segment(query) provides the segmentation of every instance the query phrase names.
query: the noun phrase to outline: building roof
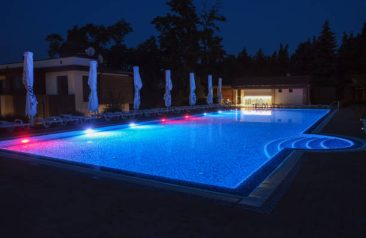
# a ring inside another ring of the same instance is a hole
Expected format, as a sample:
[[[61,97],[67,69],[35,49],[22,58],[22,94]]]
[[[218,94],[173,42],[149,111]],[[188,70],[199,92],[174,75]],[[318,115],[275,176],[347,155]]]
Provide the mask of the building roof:
[[[93,59],[88,58],[78,57],[66,57],[62,58],[51,59],[41,60],[35,60],[34,63],[34,68],[51,68],[55,67],[74,66],[89,66],[89,62]],[[23,62],[19,62],[19,63],[6,64],[0,65],[0,69],[9,69],[22,68],[23,66]]]
[[[246,77],[238,78],[232,83],[232,87],[235,88],[256,88],[261,87],[259,88],[270,87],[304,87],[308,85],[310,81],[310,76],[270,76],[260,77],[255,76],[251,77]]]
[[[39,60],[35,60],[33,64],[35,69],[40,69],[50,71],[55,71],[76,70],[80,70],[87,71],[89,68],[89,63],[94,59],[84,57],[72,56],[70,57],[66,57],[53,59]],[[18,70],[23,68],[23,62],[18,62],[20,63],[16,63],[6,64],[0,65],[0,72],[8,70]],[[123,75],[131,75],[131,72],[127,72],[120,70],[113,70],[100,66],[102,67],[98,67],[98,71],[104,73]]]

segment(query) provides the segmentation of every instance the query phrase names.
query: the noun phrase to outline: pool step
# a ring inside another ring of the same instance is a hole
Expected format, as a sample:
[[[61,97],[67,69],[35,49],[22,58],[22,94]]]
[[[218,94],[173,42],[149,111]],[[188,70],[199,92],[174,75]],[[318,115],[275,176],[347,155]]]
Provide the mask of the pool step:
[[[268,158],[272,158],[274,156],[282,150],[286,148],[316,150],[342,149],[348,148],[353,146],[353,142],[342,138],[333,137],[329,136],[315,135],[301,135],[303,136],[284,138],[280,138],[272,141],[265,145],[265,153]]]

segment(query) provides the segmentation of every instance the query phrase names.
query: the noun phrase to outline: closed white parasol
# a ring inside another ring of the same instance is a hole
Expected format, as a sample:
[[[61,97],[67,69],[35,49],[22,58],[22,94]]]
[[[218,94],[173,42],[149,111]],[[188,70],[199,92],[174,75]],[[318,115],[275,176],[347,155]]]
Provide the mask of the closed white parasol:
[[[31,52],[25,52],[24,55],[23,76],[23,83],[25,87],[26,91],[26,98],[25,113],[26,115],[29,119],[32,124],[33,124],[34,117],[36,116],[37,112],[37,105],[38,103],[33,90],[34,79],[33,64],[33,53]]]
[[[99,105],[97,91],[97,62],[95,61],[90,61],[89,66],[90,64],[89,72],[88,83],[90,90],[89,98],[88,109],[90,113],[98,113],[98,109]]]
[[[222,102],[222,78],[219,78],[218,81],[218,90],[217,94],[218,96],[217,95],[218,99],[218,103],[221,104]]]
[[[138,66],[134,66],[133,68],[134,80],[134,87],[135,91],[134,96],[134,110],[138,110],[140,106],[140,91],[143,85],[141,79],[139,71],[139,67]]]
[[[212,81],[212,75],[208,75],[208,91],[207,102],[209,105],[213,104],[213,96]]]
[[[171,106],[171,91],[173,87],[172,85],[171,76],[171,72],[170,70],[166,70],[165,73],[165,78],[166,82],[164,98],[166,108]]]
[[[189,76],[190,74],[190,89],[189,104],[192,106],[196,104],[196,96],[195,91],[196,87],[195,82],[195,77],[194,73],[190,73]]]

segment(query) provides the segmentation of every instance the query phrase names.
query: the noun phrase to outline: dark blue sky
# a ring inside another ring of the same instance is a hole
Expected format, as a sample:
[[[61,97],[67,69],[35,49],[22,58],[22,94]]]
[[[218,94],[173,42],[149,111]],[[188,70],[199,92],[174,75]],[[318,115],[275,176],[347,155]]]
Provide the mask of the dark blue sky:
[[[23,50],[32,50],[38,59],[47,57],[47,44],[44,39],[50,33],[60,33],[65,34],[67,29],[75,25],[81,25],[86,23],[105,24],[111,24],[122,17],[132,24],[134,31],[127,37],[127,45],[134,46],[157,32],[150,23],[154,16],[161,15],[167,12],[166,0],[76,0],[70,1],[34,0],[9,0],[1,2],[0,41],[0,63],[12,62],[21,59]],[[318,34],[325,19],[329,19],[333,30],[339,39],[343,31],[352,32],[359,32],[366,19],[366,0],[259,0],[253,1],[223,0],[223,14],[227,17],[227,21],[222,27],[225,49],[230,53],[235,53],[245,47],[253,54],[258,48],[262,48],[267,53],[272,53],[282,43],[288,43],[292,51],[298,43],[314,35]],[[197,6],[201,7],[201,0],[196,0]]]

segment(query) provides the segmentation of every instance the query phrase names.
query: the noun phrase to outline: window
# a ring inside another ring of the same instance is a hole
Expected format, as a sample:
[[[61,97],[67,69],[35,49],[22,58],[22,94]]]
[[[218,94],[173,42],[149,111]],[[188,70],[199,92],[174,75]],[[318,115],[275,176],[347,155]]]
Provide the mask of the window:
[[[13,80],[13,87],[15,88],[13,88],[15,92],[18,92],[22,90],[20,89],[23,89],[22,77],[20,76],[15,76]]]
[[[57,94],[60,95],[68,95],[68,77],[66,76],[57,76]]]
[[[292,93],[293,91],[293,89],[291,87],[289,90],[289,93]]]
[[[82,79],[82,84],[83,100],[84,102],[88,102],[89,100],[90,89],[88,83],[88,76],[83,76]]]
[[[5,91],[4,88],[4,83],[2,83],[6,80],[1,80],[0,78],[0,94],[1,94]]]
[[[278,89],[278,92],[281,93],[282,93],[282,89]]]

